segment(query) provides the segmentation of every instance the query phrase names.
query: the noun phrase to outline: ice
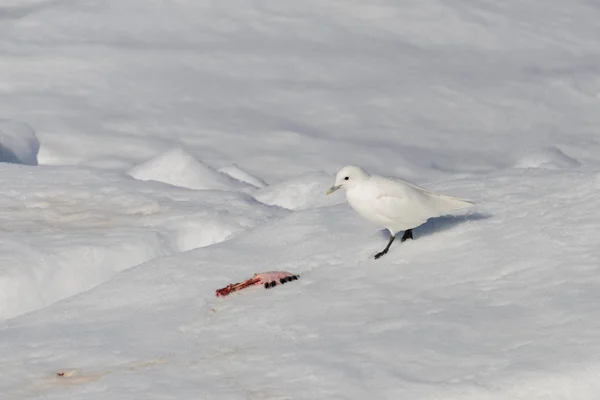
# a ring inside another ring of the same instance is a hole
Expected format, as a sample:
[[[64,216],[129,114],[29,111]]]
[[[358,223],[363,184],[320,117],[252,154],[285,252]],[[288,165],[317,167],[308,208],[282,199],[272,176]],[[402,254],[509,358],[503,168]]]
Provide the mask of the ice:
[[[325,2],[305,1],[250,2],[107,0],[98,1],[4,0],[0,4],[0,104],[2,158],[0,174],[0,399],[326,399],[597,400],[600,317],[600,272],[598,192],[600,188],[600,80],[599,6],[589,1],[442,2],[438,0]],[[435,191],[472,199],[477,205],[467,215],[433,218],[414,230],[415,240],[394,244],[386,258],[371,260],[388,235],[357,216],[344,200],[323,195],[343,165],[361,165],[372,174],[399,177]],[[217,299],[214,290],[264,271],[289,271],[303,278],[268,290],[258,287]]]

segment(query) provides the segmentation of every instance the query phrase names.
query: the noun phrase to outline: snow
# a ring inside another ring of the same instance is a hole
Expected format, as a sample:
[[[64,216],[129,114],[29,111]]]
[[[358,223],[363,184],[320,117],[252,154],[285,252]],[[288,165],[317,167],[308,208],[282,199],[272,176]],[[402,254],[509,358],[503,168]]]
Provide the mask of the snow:
[[[225,167],[219,169],[219,171],[228,175],[242,182],[248,183],[256,188],[263,188],[267,186],[267,183],[258,177],[249,173],[241,168],[235,164]]]
[[[22,122],[0,119],[0,162],[15,163],[19,164],[34,165],[38,165],[37,157],[40,145],[34,130],[28,125]]]
[[[600,263],[595,240],[586,239],[599,223],[593,200],[596,191],[585,174],[530,171],[488,176],[485,182],[464,179],[451,183],[481,201],[480,213],[459,219],[444,219],[414,230],[418,239],[395,248],[403,255],[379,261],[369,259],[385,239],[367,228],[345,204],[293,212],[228,241],[147,263],[123,272],[105,284],[40,311],[7,322],[3,330],[2,352],[7,366],[2,392],[30,396],[105,398],[111,392],[125,398],[137,398],[151,386],[153,396],[168,398],[175,392],[179,398],[203,397],[228,398],[319,398],[363,398],[376,391],[383,399],[404,396],[422,398],[527,398],[574,393],[576,398],[594,398],[597,387],[594,373],[595,355],[600,348],[595,332],[598,328],[598,270]],[[301,280],[268,291],[258,288],[220,299],[215,298],[213,290],[272,266],[301,274]],[[69,384],[51,376],[53,372],[64,369],[74,370],[93,382]],[[575,222],[568,233],[555,213],[568,214]],[[564,195],[569,187],[578,198]],[[540,204],[554,204],[547,213]],[[514,223],[516,214],[524,223]]]
[[[277,182],[255,192],[254,197],[263,203],[271,205],[276,205],[291,210],[298,210],[328,206],[342,201],[340,199],[332,200],[324,196],[331,182],[331,176],[323,171],[316,171],[309,173],[305,173],[297,176],[293,176],[283,181]]]
[[[215,170],[201,161],[197,160],[192,156],[179,147],[157,156],[133,168],[127,173],[134,178],[142,181],[151,180],[170,184],[176,186],[192,189],[203,190],[223,190],[240,189],[248,186],[225,173]]]
[[[537,168],[560,169],[564,168],[567,169],[579,166],[580,164],[577,160],[570,157],[555,146],[551,146],[538,149],[530,150],[525,152],[518,157],[514,166],[518,168]]]
[[[597,199],[600,186],[600,70],[600,7],[590,1],[507,2],[376,1],[318,2],[245,2],[102,0],[82,2],[0,0],[0,143],[2,147],[0,173],[0,399],[367,399],[598,399],[600,269]],[[387,235],[359,217],[341,197],[324,196],[340,167],[351,164],[364,166],[370,173],[407,179],[434,191],[469,198],[478,205],[466,215],[435,218],[414,230],[415,240],[393,244],[390,253],[378,261],[371,258],[387,244]],[[272,269],[300,274],[300,280],[271,289],[253,288],[216,299],[217,289]]]
[[[228,239],[269,219],[282,214],[282,210],[261,204],[248,195],[238,192],[191,191],[161,184],[145,184],[121,174],[67,167],[27,167],[6,165],[0,175],[0,187],[5,188],[0,195],[2,207],[0,211],[1,224],[0,259],[2,267],[0,278],[0,318],[10,318],[48,305],[56,301],[89,289],[109,279],[118,272],[153,259],[199,247],[208,246]]]

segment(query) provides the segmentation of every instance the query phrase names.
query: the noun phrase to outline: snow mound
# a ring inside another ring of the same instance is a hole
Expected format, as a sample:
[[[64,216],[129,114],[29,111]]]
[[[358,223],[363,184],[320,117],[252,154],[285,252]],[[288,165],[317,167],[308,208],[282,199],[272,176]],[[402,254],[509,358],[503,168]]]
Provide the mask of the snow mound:
[[[194,191],[166,185],[151,185],[128,178],[119,173],[102,173],[92,170],[80,170],[69,167],[52,167],[37,168],[8,164],[0,164],[0,252],[0,320],[35,310],[94,287],[106,281],[119,272],[152,259],[222,242],[270,220],[288,214],[282,209],[261,204],[248,194],[234,191]]]
[[[198,190],[239,190],[248,188],[248,184],[235,179],[228,175],[218,171],[203,162],[196,159],[181,148],[174,148],[147,161],[129,170],[128,174],[136,179],[144,181],[156,181],[166,183],[175,186]]]
[[[38,165],[37,158],[40,146],[39,142],[34,130],[28,125],[24,123],[10,120],[0,119],[0,162],[31,165]]]
[[[54,238],[46,232],[44,240],[38,236],[28,241],[19,235],[3,236],[3,251],[0,257],[3,267],[0,276],[0,319],[8,318],[43,307],[56,301],[90,289],[109,279],[118,272],[158,257],[174,253],[165,244],[161,234],[137,228],[133,228],[137,233],[137,237],[121,229],[114,232],[104,231],[105,239],[100,239],[101,233],[93,234],[88,231],[61,240],[57,233]]]
[[[551,146],[530,150],[523,153],[518,157],[514,165],[517,168],[533,168],[556,169],[566,169],[576,167],[580,165],[579,161],[567,155],[555,146]]]
[[[238,166],[234,164],[233,165],[219,169],[219,173],[220,172],[224,173],[232,177],[237,180],[247,183],[257,188],[263,188],[267,186],[266,182],[242,169]]]
[[[262,203],[270,205],[275,205],[292,210],[301,210],[333,205],[343,201],[341,197],[334,198],[330,196],[326,196],[327,189],[332,185],[334,178],[328,174],[320,171],[305,174],[269,186],[256,192],[253,196]]]

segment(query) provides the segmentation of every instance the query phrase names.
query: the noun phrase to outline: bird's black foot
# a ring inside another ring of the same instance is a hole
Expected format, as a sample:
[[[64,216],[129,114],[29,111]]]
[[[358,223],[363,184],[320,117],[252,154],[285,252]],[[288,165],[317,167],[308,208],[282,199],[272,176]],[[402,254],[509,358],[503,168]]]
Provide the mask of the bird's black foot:
[[[378,259],[384,255],[387,254],[388,250],[386,249],[382,251],[376,254],[375,253],[374,259]]]
[[[413,240],[413,236],[412,229],[409,229],[405,231],[401,239],[401,242],[403,242],[409,239]]]
[[[391,236],[389,241],[385,249],[374,256],[375,259],[378,259],[384,255],[387,254],[388,251],[395,238],[395,236]]]

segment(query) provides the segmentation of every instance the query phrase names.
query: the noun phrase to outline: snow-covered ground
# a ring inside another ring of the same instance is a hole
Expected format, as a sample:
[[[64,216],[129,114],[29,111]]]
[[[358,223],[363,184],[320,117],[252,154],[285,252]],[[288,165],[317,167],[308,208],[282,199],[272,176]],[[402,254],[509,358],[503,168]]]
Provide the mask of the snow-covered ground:
[[[242,1],[0,0],[0,399],[495,399],[598,399],[600,395],[600,269],[598,192],[600,188],[600,6],[591,1],[453,1]],[[389,254],[377,261],[371,258],[387,244],[387,235],[353,213],[340,193],[325,197],[337,169],[347,164],[359,164],[371,172],[407,178],[430,189],[474,200],[478,204],[469,214],[435,219],[416,229],[414,242],[394,243]],[[218,299],[214,290],[270,269],[300,273],[301,280],[271,289],[253,288]]]

